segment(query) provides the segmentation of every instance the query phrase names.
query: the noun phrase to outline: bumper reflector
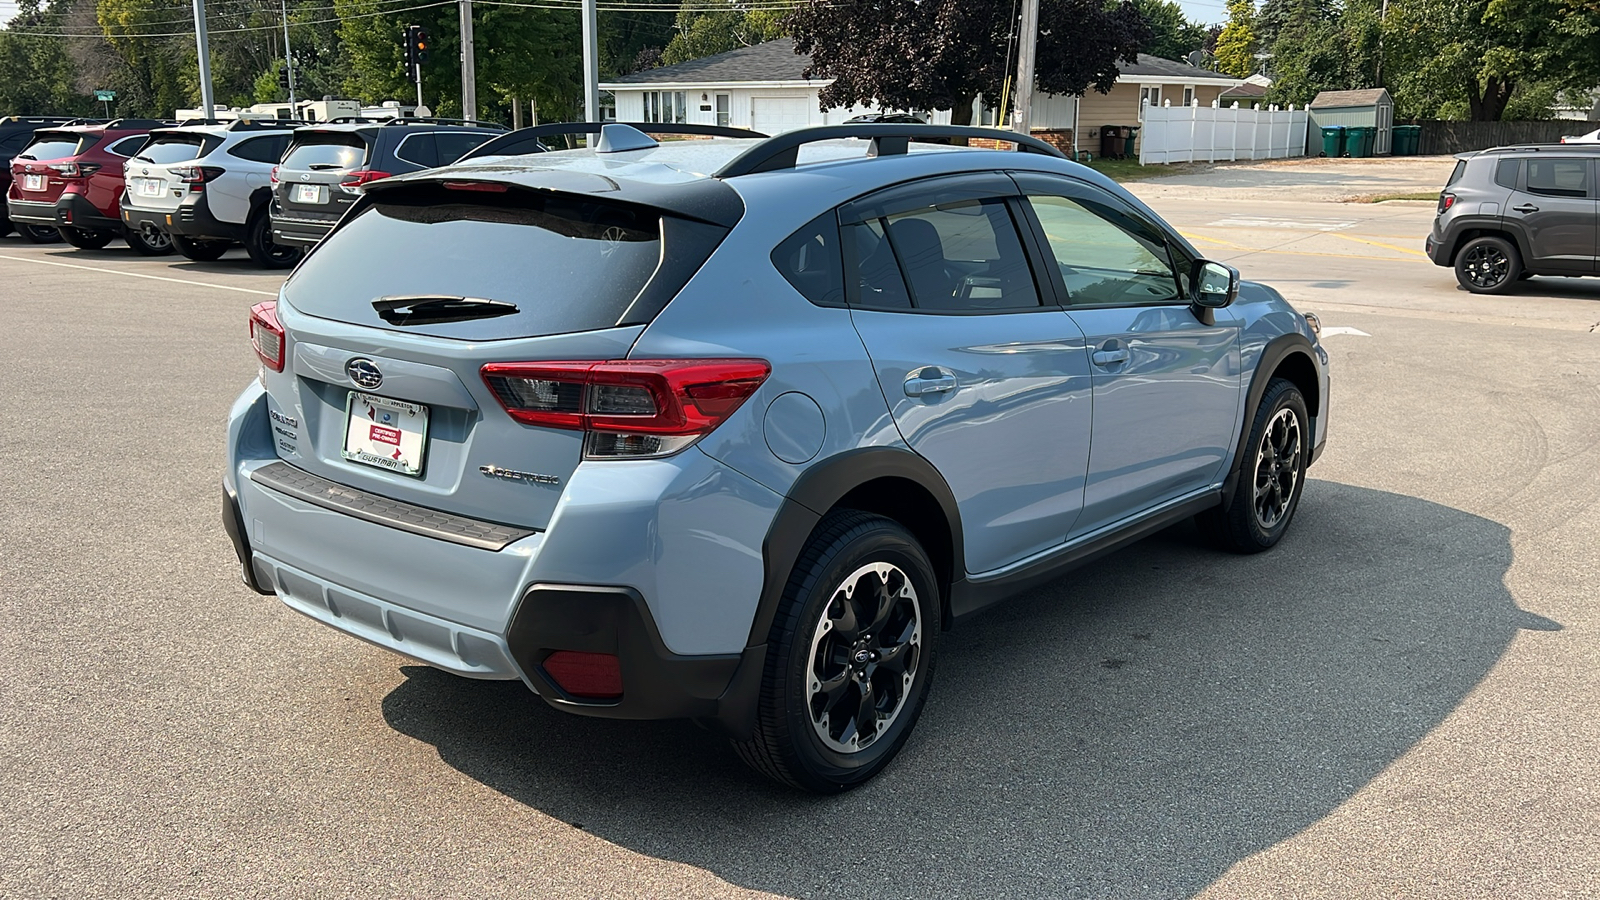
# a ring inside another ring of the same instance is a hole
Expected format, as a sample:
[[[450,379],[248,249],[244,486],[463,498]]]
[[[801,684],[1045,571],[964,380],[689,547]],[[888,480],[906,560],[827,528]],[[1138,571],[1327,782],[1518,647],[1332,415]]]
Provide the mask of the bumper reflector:
[[[576,697],[588,699],[614,699],[622,696],[622,679],[618,657],[611,654],[575,651],[557,651],[544,660],[542,667],[552,680],[566,692]]]

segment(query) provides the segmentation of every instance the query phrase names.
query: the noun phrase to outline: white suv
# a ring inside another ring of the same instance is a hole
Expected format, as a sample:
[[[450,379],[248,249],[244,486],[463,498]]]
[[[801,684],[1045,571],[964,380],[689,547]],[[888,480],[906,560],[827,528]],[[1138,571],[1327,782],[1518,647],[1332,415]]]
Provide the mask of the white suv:
[[[121,206],[124,223],[133,231],[157,230],[170,235],[178,252],[192,260],[208,261],[220,258],[234,242],[242,243],[253,261],[268,268],[289,268],[304,254],[301,249],[273,243],[268,213],[273,173],[299,122],[244,120],[228,123],[184,126],[154,130],[141,150],[125,164],[125,192]]]

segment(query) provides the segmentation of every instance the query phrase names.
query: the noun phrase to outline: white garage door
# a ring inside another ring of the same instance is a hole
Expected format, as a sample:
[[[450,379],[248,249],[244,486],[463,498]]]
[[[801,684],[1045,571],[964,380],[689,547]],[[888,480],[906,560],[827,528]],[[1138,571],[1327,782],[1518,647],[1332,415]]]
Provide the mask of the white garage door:
[[[807,126],[810,122],[810,101],[805,98],[783,98],[757,97],[752,99],[752,126],[754,130],[771,135],[775,135],[785,131]]]

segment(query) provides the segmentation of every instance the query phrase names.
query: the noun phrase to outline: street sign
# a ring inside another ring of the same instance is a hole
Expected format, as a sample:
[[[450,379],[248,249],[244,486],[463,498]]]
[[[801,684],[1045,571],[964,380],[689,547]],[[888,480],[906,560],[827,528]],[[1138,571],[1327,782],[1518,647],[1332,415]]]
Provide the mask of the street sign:
[[[114,101],[116,98],[116,92],[112,90],[94,90],[95,101],[106,102]]]

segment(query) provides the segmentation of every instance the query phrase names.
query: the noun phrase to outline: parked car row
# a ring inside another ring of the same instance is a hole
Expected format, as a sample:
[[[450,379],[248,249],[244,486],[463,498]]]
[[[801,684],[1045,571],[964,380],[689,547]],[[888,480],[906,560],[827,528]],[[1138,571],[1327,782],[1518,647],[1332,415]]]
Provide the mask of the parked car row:
[[[270,268],[290,267],[331,228],[368,182],[451,162],[506,129],[498,126],[433,119],[350,120],[316,125],[280,120],[241,120],[223,123],[182,124],[154,119],[83,120],[22,118],[0,121],[0,153],[7,157],[7,231],[14,226],[33,242],[61,239],[80,249],[101,249],[120,237],[142,255],[161,255],[175,251],[192,260],[216,260],[235,244],[242,244],[255,264]]]

